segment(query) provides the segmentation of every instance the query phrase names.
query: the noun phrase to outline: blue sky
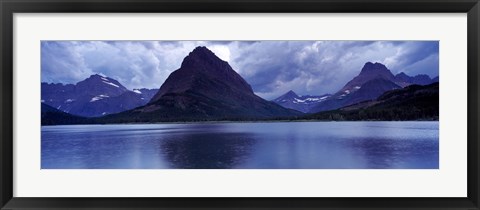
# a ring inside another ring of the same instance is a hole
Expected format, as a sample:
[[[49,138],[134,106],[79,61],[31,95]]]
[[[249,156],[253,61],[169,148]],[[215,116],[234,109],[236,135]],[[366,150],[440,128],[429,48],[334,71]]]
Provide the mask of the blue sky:
[[[217,56],[226,61],[251,85],[256,94],[267,99],[272,99],[292,89],[300,95],[317,95],[336,92],[347,82],[359,73],[365,62],[379,62],[384,64],[395,74],[402,72],[412,76],[419,74],[426,74],[432,77],[438,76],[439,60],[439,41],[41,41],[41,68],[42,82],[65,83],[76,83],[96,73],[100,73],[117,80],[129,89],[138,88],[159,88],[171,72],[179,68],[184,57],[197,46],[205,46],[214,52]]]

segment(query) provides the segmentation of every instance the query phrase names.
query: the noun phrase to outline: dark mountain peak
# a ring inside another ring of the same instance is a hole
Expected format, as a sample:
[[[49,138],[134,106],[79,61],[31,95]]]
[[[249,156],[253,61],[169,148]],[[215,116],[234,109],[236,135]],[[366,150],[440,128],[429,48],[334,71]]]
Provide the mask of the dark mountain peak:
[[[75,93],[81,95],[96,96],[104,95],[109,97],[116,96],[120,95],[125,92],[129,90],[125,87],[116,80],[99,74],[95,74],[84,80],[77,83],[75,87]]]
[[[360,73],[360,75],[365,74],[379,73],[380,74],[391,74],[390,70],[384,65],[380,63],[376,62],[377,63],[367,62],[363,67]]]
[[[207,96],[216,93],[218,94],[223,91],[218,97],[225,97],[222,94],[243,94],[254,95],[252,88],[239,74],[235,72],[229,64],[218,57],[206,47],[197,47],[185,57],[180,68],[170,74],[166,81],[162,85],[158,93],[152,98],[151,102],[158,100],[162,96],[168,93],[184,93],[190,91]]]
[[[401,72],[395,75],[395,80],[397,83],[401,83],[404,84],[402,83],[408,84],[406,83],[411,83],[412,77],[409,76],[403,72]]]
[[[188,55],[214,55],[214,53],[206,47],[204,46],[198,46]]]
[[[92,75],[88,78],[98,78],[105,77],[101,75],[97,73]]]
[[[82,84],[82,83],[85,84],[85,83],[91,85],[97,84],[102,85],[107,85],[118,88],[125,89],[127,89],[116,80],[106,76],[98,74],[94,74],[92,75],[86,79],[77,83],[77,85]]]
[[[205,47],[197,47],[185,57],[180,68],[172,72],[161,86],[160,89],[150,101],[144,106],[131,111],[127,115],[131,114],[148,121],[176,121],[206,119],[252,119],[285,116],[292,116],[302,114],[294,110],[284,108],[272,102],[263,99],[256,95],[250,85],[226,62],[217,57],[215,54]],[[115,117],[125,117],[121,114]]]
[[[98,74],[93,74],[91,75],[83,81],[88,80],[98,81],[107,80],[115,80],[113,79],[112,79],[104,75]]]
[[[204,46],[198,46],[192,52],[191,51],[187,57],[197,57],[203,59],[219,59],[213,52],[206,47]]]
[[[84,80],[99,80],[97,81],[106,80],[110,80],[114,81],[118,82],[117,81],[113,79],[102,74],[94,74],[90,75],[87,79]]]
[[[287,92],[284,96],[295,97],[300,97],[292,90],[291,90]]]
[[[295,98],[299,98],[299,96],[292,90],[288,91],[288,92],[273,100],[275,102],[282,102],[284,100],[291,100]]]
[[[183,63],[182,61],[181,67],[196,67],[195,70],[204,70],[213,69],[210,67],[222,67],[229,64],[219,58],[211,51],[208,48],[203,46],[200,46],[195,48],[192,52],[190,52],[188,56],[184,58]]]
[[[77,84],[81,82],[88,81],[100,81],[103,79],[100,79],[104,77],[98,74],[94,74],[92,75],[91,75],[87,78],[77,83]]]
[[[364,65],[364,67],[374,65],[374,63],[373,63],[369,61],[370,62],[366,62]],[[376,61],[376,63],[377,63],[377,62]]]
[[[378,78],[383,78],[387,80],[394,81],[395,77],[388,68],[384,65],[380,63],[377,63],[367,62],[363,67],[360,73],[354,78],[347,83],[338,93],[339,94],[343,94],[343,92],[348,91],[354,91],[354,90],[359,88],[360,87],[365,83],[373,79]]]

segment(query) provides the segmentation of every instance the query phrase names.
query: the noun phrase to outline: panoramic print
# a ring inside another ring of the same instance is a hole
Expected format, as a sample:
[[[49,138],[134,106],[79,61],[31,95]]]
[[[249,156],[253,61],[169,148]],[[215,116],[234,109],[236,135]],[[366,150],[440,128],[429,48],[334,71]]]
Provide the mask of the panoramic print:
[[[439,169],[439,41],[41,41],[41,138],[41,169]]]

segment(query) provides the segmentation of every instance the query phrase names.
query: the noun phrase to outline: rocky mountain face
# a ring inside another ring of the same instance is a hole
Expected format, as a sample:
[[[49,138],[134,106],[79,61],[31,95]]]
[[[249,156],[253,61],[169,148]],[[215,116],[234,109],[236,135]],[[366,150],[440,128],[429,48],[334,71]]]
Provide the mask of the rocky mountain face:
[[[427,85],[435,82],[435,79],[431,79],[428,75],[417,75],[413,77],[409,76],[402,72],[394,76],[386,66],[380,63],[375,63],[367,62],[363,67],[360,73],[346,84],[341,90],[334,94],[328,99],[322,102],[310,109],[310,113],[332,110],[351,105],[362,101],[371,100],[376,98],[385,92],[415,84],[420,85]]]
[[[184,59],[179,69],[171,73],[158,92],[149,103],[144,106],[128,111],[111,116],[105,117],[105,121],[117,121],[121,122],[134,121],[150,122],[163,121],[173,121],[247,119],[262,119],[285,116],[294,116],[302,113],[282,107],[272,102],[267,101],[254,94],[250,85],[238,74],[234,71],[228,63],[218,58],[215,54],[205,47],[197,47]]]
[[[108,77],[96,74],[76,84],[46,83],[41,83],[41,91],[42,103],[69,114],[86,117],[96,117],[120,112],[144,105],[149,101],[158,90],[154,89],[136,89],[131,91],[126,88],[116,80]]]
[[[392,81],[396,78],[394,76],[388,68],[384,65],[380,63],[375,63],[367,62],[363,67],[360,73],[345,85],[339,92],[353,92],[358,89],[364,84],[369,81],[376,78],[381,78],[388,81]]]
[[[308,113],[312,107],[313,107],[319,103],[328,99],[331,95],[329,94],[318,96],[313,96],[307,95],[301,96],[297,95],[294,91],[290,90],[290,91],[272,101],[286,108],[288,108],[300,111],[304,113]]]

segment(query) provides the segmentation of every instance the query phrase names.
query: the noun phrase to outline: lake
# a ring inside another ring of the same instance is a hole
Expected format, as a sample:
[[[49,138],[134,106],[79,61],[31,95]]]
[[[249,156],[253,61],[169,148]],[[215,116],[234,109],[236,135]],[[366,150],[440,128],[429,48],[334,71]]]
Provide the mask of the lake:
[[[165,124],[82,125],[50,126],[41,126],[41,169],[439,169],[439,121],[414,122],[279,122],[223,123]]]

